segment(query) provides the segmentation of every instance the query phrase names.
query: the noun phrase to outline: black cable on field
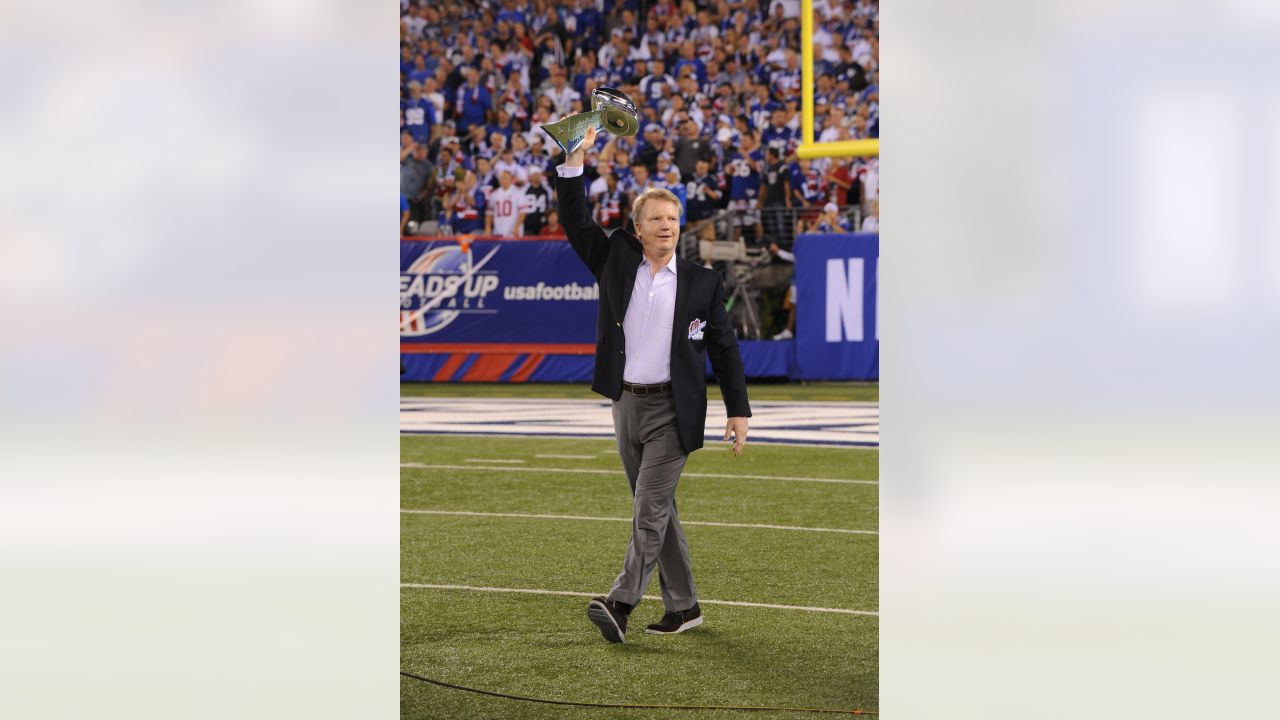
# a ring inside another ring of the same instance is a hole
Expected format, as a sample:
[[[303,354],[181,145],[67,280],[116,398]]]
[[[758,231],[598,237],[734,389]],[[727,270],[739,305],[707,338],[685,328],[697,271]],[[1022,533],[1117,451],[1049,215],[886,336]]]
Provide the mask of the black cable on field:
[[[878,715],[878,711],[870,711],[833,708],[813,708],[753,706],[701,705],[626,704],[559,700],[527,697],[495,692],[453,684],[403,671],[399,674],[406,677],[450,689],[459,690],[497,698],[554,705],[605,708],[639,709],[686,710],[724,710],[825,713],[856,715]]]

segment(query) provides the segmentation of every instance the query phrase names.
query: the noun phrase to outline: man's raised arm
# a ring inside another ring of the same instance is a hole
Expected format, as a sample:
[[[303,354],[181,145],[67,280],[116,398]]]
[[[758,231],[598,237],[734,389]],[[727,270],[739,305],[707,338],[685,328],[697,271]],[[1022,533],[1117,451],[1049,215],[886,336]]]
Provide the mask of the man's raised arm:
[[[587,203],[583,176],[583,166],[586,148],[593,146],[596,139],[596,129],[592,126],[587,131],[583,144],[574,152],[567,155],[563,164],[557,167],[557,203],[562,224],[571,245],[595,277],[599,277],[609,251],[609,240],[603,231],[591,218]]]

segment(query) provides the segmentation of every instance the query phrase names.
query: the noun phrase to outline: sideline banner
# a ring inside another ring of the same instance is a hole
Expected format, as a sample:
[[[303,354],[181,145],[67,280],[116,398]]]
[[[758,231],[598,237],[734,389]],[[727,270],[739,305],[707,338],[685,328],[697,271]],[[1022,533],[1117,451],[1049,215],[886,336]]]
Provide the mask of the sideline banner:
[[[425,343],[480,343],[593,344],[599,292],[595,281],[566,240],[475,241],[465,248],[454,241],[401,241],[400,302],[400,332],[402,344]]]
[[[818,235],[798,235],[795,246],[796,264],[795,274],[797,290],[796,361],[798,379],[805,380],[878,380],[878,324],[877,301],[878,271],[878,234],[852,234]]]

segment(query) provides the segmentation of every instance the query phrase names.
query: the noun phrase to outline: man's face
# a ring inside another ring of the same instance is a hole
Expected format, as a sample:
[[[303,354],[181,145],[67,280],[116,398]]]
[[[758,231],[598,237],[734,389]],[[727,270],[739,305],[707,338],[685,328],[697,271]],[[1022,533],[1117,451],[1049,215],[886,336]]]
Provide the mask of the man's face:
[[[512,178],[510,172],[505,171],[500,174],[499,179],[499,183],[502,188],[509,188],[512,182]]]
[[[709,169],[709,163],[704,160],[697,160],[695,165],[697,174],[700,175],[704,175],[708,173]]]
[[[648,178],[648,170],[646,165],[637,165],[633,167],[633,176],[638,184],[643,184]]]
[[[639,220],[636,227],[639,238],[647,254],[663,256],[673,252],[679,237],[679,225],[680,209],[677,203],[662,199],[650,199],[645,204],[641,211]]]

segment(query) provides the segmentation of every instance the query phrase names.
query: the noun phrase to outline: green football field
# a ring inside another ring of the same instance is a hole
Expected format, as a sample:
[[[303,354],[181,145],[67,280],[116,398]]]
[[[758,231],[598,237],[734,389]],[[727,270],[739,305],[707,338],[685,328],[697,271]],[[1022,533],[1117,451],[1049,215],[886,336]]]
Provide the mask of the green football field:
[[[547,699],[630,704],[728,705],[878,709],[878,450],[752,445],[736,460],[721,442],[691,455],[676,498],[687,535],[705,620],[704,625],[673,637],[645,635],[644,626],[662,616],[661,600],[644,600],[632,615],[625,644],[609,644],[586,618],[587,595],[604,594],[619,570],[630,532],[630,495],[612,440],[402,435],[401,562],[401,670],[482,690]],[[486,697],[401,677],[402,718],[689,718],[836,717],[818,713],[577,708]],[[659,595],[656,573],[647,594]]]

